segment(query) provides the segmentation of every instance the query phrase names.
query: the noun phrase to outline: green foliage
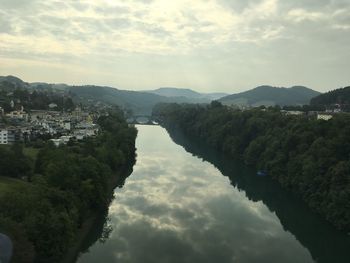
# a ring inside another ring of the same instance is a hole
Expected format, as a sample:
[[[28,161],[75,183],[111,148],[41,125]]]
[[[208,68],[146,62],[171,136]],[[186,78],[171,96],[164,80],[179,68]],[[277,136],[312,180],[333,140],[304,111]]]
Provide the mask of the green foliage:
[[[27,110],[49,110],[49,104],[53,103],[58,106],[53,110],[73,110],[75,107],[71,97],[55,92],[49,91],[36,91],[38,90],[31,91],[26,88],[16,88],[10,93],[8,93],[8,89],[6,85],[11,85],[8,83],[0,83],[0,104],[7,112],[13,110],[10,106],[11,100],[18,104],[22,106]]]
[[[28,176],[31,176],[31,172],[32,160],[28,157],[23,154],[23,145],[19,144],[15,144],[11,147],[5,146],[0,146],[0,176],[4,176],[8,177],[19,178]]]
[[[76,237],[77,231],[85,219],[93,212],[104,211],[110,201],[112,188],[111,183],[116,174],[120,176],[124,168],[134,161],[135,155],[135,140],[137,133],[136,129],[127,125],[120,110],[100,118],[101,133],[97,137],[87,139],[82,142],[64,146],[56,147],[51,143],[46,143],[44,147],[35,152],[35,164],[27,164],[28,161],[34,162],[24,154],[21,145],[0,148],[0,167],[1,175],[18,178],[28,174],[32,175],[30,183],[15,184],[11,181],[0,178],[0,189],[6,189],[0,196],[0,230],[8,234],[15,242],[15,257],[20,262],[59,262]],[[18,235],[17,229],[21,230],[22,236]],[[27,255],[28,260],[19,260],[26,257],[23,255]],[[26,247],[22,252],[21,247]]]
[[[255,109],[243,112],[215,104],[209,106],[162,104],[156,106],[153,113],[165,126],[174,125],[182,129],[186,134],[197,137],[214,147],[228,154],[243,159],[248,165],[254,165],[259,169],[266,170],[271,177],[279,181],[281,185],[290,189],[302,197],[309,206],[322,215],[339,228],[350,232],[350,116],[346,114],[338,114],[328,122],[282,115],[279,111],[273,108],[265,110]]]
[[[350,86],[348,87],[342,88],[327,92],[328,93],[322,94],[320,95],[312,99],[311,98],[310,104],[313,106],[321,105],[328,106],[336,104],[340,104],[343,111],[350,111]]]

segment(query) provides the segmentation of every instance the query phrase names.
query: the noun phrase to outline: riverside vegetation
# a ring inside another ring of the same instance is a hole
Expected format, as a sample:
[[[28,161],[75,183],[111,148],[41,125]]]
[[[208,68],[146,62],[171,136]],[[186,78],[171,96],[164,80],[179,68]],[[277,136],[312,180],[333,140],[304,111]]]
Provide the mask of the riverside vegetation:
[[[0,148],[0,208],[1,212],[0,225],[0,231],[10,236],[14,244],[13,262],[59,262],[70,247],[78,238],[77,234],[86,219],[93,214],[105,211],[112,197],[110,184],[116,181],[116,177],[122,177],[124,169],[133,165],[135,160],[135,139],[138,131],[133,127],[129,127],[125,121],[121,111],[116,110],[99,118],[98,123],[101,128],[100,134],[94,138],[90,138],[80,142],[71,142],[65,146],[55,147],[52,143],[48,142],[38,150],[36,156],[25,154],[21,145]]]
[[[242,158],[246,164],[255,166],[259,170],[265,170],[269,176],[275,179],[284,187],[291,190],[301,197],[312,209],[320,214],[338,228],[346,232],[350,232],[350,116],[346,114],[339,114],[329,121],[310,119],[304,117],[284,116],[276,106],[267,110],[255,109],[244,111],[235,110],[222,105],[218,102],[212,102],[209,106],[178,104],[158,104],[153,111],[153,115],[157,117],[163,125],[169,129],[176,127],[183,131],[186,135],[195,137],[234,158]]]

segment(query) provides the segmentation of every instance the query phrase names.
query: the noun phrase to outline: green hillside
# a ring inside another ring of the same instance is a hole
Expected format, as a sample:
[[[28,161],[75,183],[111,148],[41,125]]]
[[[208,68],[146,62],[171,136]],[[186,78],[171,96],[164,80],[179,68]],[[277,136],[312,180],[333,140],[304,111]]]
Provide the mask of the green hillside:
[[[281,88],[269,86],[259,86],[259,87],[243,92],[236,94],[231,95],[221,98],[219,101],[226,105],[248,106],[252,106],[254,107],[263,105],[268,106],[278,105],[282,106],[287,105],[302,105],[309,104],[310,99],[320,94],[320,93],[311,89],[301,86],[296,86],[289,88]]]
[[[331,105],[338,104],[342,107],[343,110],[349,111],[350,109],[350,86],[346,87],[327,92],[316,97],[311,99],[310,104],[313,105],[322,105],[327,106]]]

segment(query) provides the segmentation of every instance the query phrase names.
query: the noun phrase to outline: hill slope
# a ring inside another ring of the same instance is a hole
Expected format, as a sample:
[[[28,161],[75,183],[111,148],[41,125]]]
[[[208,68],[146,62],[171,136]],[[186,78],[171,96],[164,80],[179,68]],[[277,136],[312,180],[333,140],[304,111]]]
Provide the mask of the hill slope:
[[[21,89],[28,88],[29,86],[29,84],[14,76],[0,76],[0,89],[6,91],[13,91],[16,89]]]
[[[289,88],[280,88],[269,86],[259,86],[259,87],[240,93],[227,96],[220,99],[219,101],[226,105],[249,106],[259,106],[263,105],[267,106],[280,105],[280,106],[287,105],[302,105],[309,104],[310,99],[320,94],[320,93],[311,89],[301,86],[296,86]]]
[[[211,101],[205,97],[205,99],[201,98],[201,94],[197,93],[199,97],[193,96],[192,97],[186,96],[162,96],[148,92],[144,92],[121,90],[115,88],[89,85],[85,86],[71,86],[64,84],[50,84],[41,82],[31,83],[27,83],[16,77],[11,76],[3,77],[0,76],[0,91],[3,91],[6,97],[7,92],[12,92],[17,89],[29,89],[52,94],[64,94],[67,96],[72,96],[76,102],[89,102],[91,103],[100,102],[119,106],[126,109],[131,109],[135,115],[147,115],[151,114],[153,106],[161,102],[194,103],[207,103]],[[187,90],[188,94],[192,93],[196,95],[196,92]],[[183,91],[181,89],[177,89],[179,94]]]
[[[186,89],[170,87],[164,87],[154,90],[144,91],[146,92],[163,96],[168,97],[186,97],[186,98],[198,100],[204,102],[210,102],[210,101],[218,99],[228,95],[229,94],[223,93],[200,93],[190,89]]]
[[[152,113],[152,109],[155,105],[159,103],[163,102],[192,103],[201,103],[206,102],[198,99],[194,99],[183,97],[168,97],[150,93],[146,92],[131,91],[125,90],[121,90],[114,88],[109,87],[91,86],[75,86],[68,89],[73,93],[77,95],[80,99],[85,100],[100,101],[111,104],[115,105],[132,110],[134,114],[141,115],[148,115]]]
[[[118,89],[108,87],[92,86],[74,86],[69,88],[71,92],[75,94],[82,100],[100,101],[106,103],[120,106],[120,107],[132,109],[134,113],[139,114],[147,114],[152,107],[160,101],[162,100],[162,97],[157,95],[146,93],[139,92],[118,90]]]
[[[350,104],[350,86],[346,87],[327,92],[311,99],[310,104],[313,105],[323,105],[342,104]]]

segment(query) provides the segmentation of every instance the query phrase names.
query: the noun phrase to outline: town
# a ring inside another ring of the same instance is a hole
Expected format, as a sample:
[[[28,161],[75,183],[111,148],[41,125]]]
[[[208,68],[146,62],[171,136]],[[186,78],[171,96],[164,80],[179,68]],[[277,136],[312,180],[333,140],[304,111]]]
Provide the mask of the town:
[[[71,140],[81,140],[87,137],[96,136],[99,130],[99,126],[95,123],[100,115],[100,113],[96,111],[94,112],[83,110],[81,106],[77,106],[73,111],[56,111],[57,105],[53,103],[48,104],[49,110],[32,110],[26,111],[22,105],[15,104],[13,100],[10,107],[14,110],[5,113],[4,109],[0,106],[0,144],[4,145],[19,142],[30,143],[28,142],[45,141],[50,140],[57,146],[68,143]]]

